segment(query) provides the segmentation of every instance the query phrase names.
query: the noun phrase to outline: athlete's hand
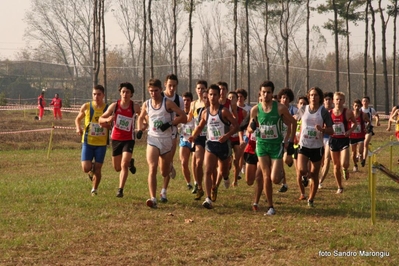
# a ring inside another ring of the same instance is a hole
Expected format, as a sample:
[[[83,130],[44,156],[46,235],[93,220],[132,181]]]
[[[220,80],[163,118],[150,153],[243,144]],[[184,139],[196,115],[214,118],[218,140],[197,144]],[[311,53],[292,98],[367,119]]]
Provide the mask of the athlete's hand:
[[[253,119],[250,124],[250,128],[254,131],[256,130],[256,123],[254,119]]]
[[[293,155],[295,153],[294,144],[294,143],[290,141],[289,143],[288,141],[287,151],[287,155]]]

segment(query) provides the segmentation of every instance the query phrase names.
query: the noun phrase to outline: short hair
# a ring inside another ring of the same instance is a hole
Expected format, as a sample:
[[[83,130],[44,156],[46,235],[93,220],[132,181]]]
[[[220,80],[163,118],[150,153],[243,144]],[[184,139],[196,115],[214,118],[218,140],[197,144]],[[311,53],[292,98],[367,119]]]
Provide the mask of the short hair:
[[[227,82],[221,81],[220,81],[216,84],[219,86],[227,87],[226,88],[228,91],[228,86]]]
[[[165,83],[169,80],[175,80],[178,84],[178,79],[176,75],[172,73],[172,74],[167,75],[165,79]]]
[[[236,90],[237,95],[238,94],[242,94],[245,100],[246,99],[247,99],[248,94],[246,90],[241,88],[237,89]]]
[[[101,85],[97,84],[99,85],[94,86],[93,89],[96,90],[100,90],[104,95],[105,91],[105,88]]]
[[[192,100],[193,100],[193,94],[191,92],[187,91],[183,93],[182,96],[182,97],[189,98]]]
[[[289,99],[289,102],[292,102],[294,99],[294,94],[292,90],[290,88],[286,87],[286,88],[281,89],[278,94],[278,100],[280,100],[282,96],[286,95]]]
[[[267,81],[262,82],[259,88],[259,92],[260,91],[262,87],[268,87],[272,88],[272,94],[274,91],[274,83],[271,81],[265,80]]]
[[[319,104],[322,105],[324,100],[324,95],[322,90],[318,87],[313,87],[309,89],[307,95],[308,100],[310,97],[310,91],[315,90],[317,94],[318,94],[320,99],[319,100]]]
[[[337,96],[339,96],[343,98],[344,100],[345,98],[345,94],[343,92],[339,91],[338,91],[334,93],[334,97]]]
[[[325,92],[324,94],[324,98],[327,98],[328,97],[332,99],[333,97],[333,93],[331,92]]]
[[[228,94],[228,95],[231,94],[235,95],[238,100],[238,95],[236,91],[230,91]]]
[[[211,84],[207,90],[208,94],[210,90],[214,90],[218,92],[219,96],[220,94],[220,89],[218,84]]]
[[[309,101],[307,97],[306,96],[302,96],[298,98],[298,103],[300,100],[304,100],[307,104],[308,106],[309,102]]]
[[[122,82],[124,83],[120,83],[119,87],[119,91],[121,91],[122,88],[125,87],[129,90],[130,90],[133,95],[134,91],[134,88],[132,84],[128,82]]]
[[[370,103],[370,97],[369,96],[365,96],[361,99],[367,99]]]
[[[159,79],[155,79],[153,78],[149,80],[148,83],[147,88],[150,87],[156,87],[162,89],[162,83]]]
[[[362,104],[360,99],[357,99],[353,101],[353,104],[357,104],[361,106]]]
[[[208,84],[206,80],[198,80],[196,83],[196,85],[200,84],[205,86],[206,89],[208,86]]]

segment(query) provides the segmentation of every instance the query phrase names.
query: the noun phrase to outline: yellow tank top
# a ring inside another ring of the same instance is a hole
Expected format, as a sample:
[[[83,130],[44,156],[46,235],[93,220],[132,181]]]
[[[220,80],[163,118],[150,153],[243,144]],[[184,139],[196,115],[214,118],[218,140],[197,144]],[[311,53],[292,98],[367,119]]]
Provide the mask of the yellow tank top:
[[[95,146],[103,146],[107,145],[109,134],[108,129],[100,127],[98,122],[99,118],[106,110],[108,106],[107,104],[103,103],[103,105],[96,108],[93,100],[90,108],[90,102],[86,103],[85,121],[84,125],[85,125],[84,131],[82,137],[82,143],[86,142],[87,144]],[[92,112],[91,122],[90,120],[91,112]]]
[[[398,133],[399,129],[399,116],[398,114],[396,121],[396,129],[395,129]]]

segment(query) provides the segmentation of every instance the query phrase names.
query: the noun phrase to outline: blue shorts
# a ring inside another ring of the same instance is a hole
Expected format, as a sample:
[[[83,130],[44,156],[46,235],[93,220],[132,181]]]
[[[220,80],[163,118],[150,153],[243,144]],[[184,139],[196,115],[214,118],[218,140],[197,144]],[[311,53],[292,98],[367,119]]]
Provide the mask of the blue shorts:
[[[191,142],[187,141],[186,142],[182,136],[180,138],[179,147],[185,147],[190,149],[191,150],[193,145],[192,144]]]
[[[223,143],[217,142],[207,141],[206,144],[206,150],[211,153],[213,154],[222,161],[226,160],[227,159],[231,156],[231,145],[230,140],[227,140],[227,141]]]
[[[82,150],[81,157],[81,161],[92,161],[94,157],[94,160],[95,162],[103,164],[105,156],[106,152],[107,146],[96,146],[90,145],[86,143],[82,143]]]

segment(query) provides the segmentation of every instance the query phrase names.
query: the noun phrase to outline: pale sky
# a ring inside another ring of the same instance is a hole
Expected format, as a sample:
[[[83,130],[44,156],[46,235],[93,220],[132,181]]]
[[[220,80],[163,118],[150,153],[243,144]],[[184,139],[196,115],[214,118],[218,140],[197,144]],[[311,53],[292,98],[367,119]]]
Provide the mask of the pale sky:
[[[31,0],[0,0],[0,60],[9,59],[15,59],[16,53],[25,47],[26,43],[23,36],[26,25],[23,20],[26,12],[30,7]],[[116,45],[126,43],[126,41],[119,28],[112,14],[109,14],[106,18],[107,43],[112,47]],[[363,33],[365,28],[361,25],[356,28],[352,28],[351,39],[352,51],[362,52],[364,43]],[[387,36],[386,34],[388,48],[392,47],[392,21],[389,22],[390,26],[387,30]],[[323,32],[328,42],[327,50],[333,50],[333,37],[330,32]],[[377,39],[381,39],[381,27],[379,21],[379,14],[376,18],[377,22],[376,27]],[[320,17],[318,18],[313,18],[311,22],[314,23],[321,22],[326,16],[315,15]],[[391,49],[386,52],[390,55]],[[376,49],[381,49],[378,45]]]

